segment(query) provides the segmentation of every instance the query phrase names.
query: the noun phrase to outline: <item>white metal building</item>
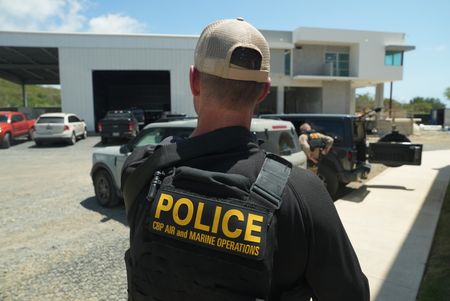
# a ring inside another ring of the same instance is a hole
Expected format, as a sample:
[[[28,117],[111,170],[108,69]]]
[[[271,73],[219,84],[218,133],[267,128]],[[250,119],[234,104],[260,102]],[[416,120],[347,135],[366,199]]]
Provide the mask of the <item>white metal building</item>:
[[[194,50],[198,36],[162,35],[122,35],[75,33],[66,34],[56,33],[0,32],[0,77],[25,86],[29,84],[61,84],[62,111],[75,113],[85,119],[90,131],[94,130],[96,122],[110,109],[125,109],[131,107],[142,107],[149,115],[167,111],[195,115],[188,83],[189,66],[193,63]],[[376,85],[376,98],[380,105],[383,100],[383,87],[385,82],[401,80],[403,75],[403,53],[415,47],[405,45],[404,34],[379,32],[310,28],[299,28],[293,31],[262,31],[271,46],[271,68],[272,88],[267,100],[259,107],[259,112],[300,112],[354,113],[355,88]]]

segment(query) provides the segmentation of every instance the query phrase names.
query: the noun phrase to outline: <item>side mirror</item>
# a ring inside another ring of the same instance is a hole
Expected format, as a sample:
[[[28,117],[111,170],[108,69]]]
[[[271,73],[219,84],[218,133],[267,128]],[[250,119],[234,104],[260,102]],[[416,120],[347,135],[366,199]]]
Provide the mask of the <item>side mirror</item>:
[[[128,144],[125,144],[121,146],[119,152],[122,154],[129,154],[127,153],[131,152],[130,147],[129,148]]]
[[[342,142],[342,141],[341,137],[337,136],[333,136],[334,143],[338,143]]]

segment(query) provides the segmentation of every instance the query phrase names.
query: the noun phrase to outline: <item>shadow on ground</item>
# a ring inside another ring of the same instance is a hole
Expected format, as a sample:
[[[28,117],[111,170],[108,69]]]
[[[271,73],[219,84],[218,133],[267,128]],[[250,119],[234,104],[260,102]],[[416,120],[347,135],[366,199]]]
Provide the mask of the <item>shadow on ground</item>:
[[[128,225],[126,217],[124,205],[122,203],[120,206],[112,208],[106,208],[99,205],[94,195],[80,202],[81,205],[85,208],[96,212],[103,216],[103,217],[100,222],[106,222],[112,219],[117,221],[127,226]]]
[[[340,190],[334,199],[334,201],[338,200],[338,199],[352,202],[359,203],[363,202],[365,198],[369,195],[370,191],[368,188],[379,189],[405,190],[406,191],[412,191],[416,190],[412,188],[408,188],[404,186],[392,185],[366,185],[364,184],[357,188],[349,187],[344,187],[340,189]]]

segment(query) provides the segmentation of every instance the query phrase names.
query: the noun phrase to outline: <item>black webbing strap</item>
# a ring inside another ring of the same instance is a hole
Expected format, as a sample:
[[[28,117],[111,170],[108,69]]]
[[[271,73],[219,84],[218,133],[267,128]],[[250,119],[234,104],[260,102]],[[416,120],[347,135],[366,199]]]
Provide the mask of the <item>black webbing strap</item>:
[[[252,186],[250,191],[250,195],[256,195],[270,202],[271,205],[276,209],[280,208],[282,201],[282,195],[290,174],[292,166],[291,163],[275,155],[268,153],[266,156],[265,160],[256,180]]]

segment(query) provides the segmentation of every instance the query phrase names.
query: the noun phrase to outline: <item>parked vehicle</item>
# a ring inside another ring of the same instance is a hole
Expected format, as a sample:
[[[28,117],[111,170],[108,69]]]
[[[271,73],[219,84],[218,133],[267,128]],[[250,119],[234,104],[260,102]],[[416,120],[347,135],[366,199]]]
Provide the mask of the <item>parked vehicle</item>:
[[[404,143],[396,143],[396,140],[385,139],[383,142],[371,143],[367,145],[365,116],[359,116],[340,114],[266,114],[259,117],[263,118],[276,119],[289,121],[293,123],[297,131],[299,131],[299,126],[305,122],[310,124],[314,130],[334,138],[334,143],[331,151],[319,161],[317,173],[324,183],[331,196],[335,197],[339,189],[347,184],[360,178],[364,178],[371,170],[371,163],[381,163],[393,167],[404,165],[421,165],[422,145],[418,144]]]
[[[139,132],[139,125],[137,120],[131,111],[117,110],[113,111],[108,111],[106,115],[103,119],[99,121],[98,125],[98,129],[101,135],[101,142],[104,144],[108,143],[108,140],[112,138],[125,138],[129,139],[137,136]]]
[[[91,174],[97,199],[100,205],[108,207],[114,206],[119,203],[121,196],[121,173],[123,165],[125,161],[132,151],[138,148],[155,146],[168,136],[176,136],[182,138],[188,138],[197,125],[197,119],[186,119],[177,121],[154,123],[148,124],[139,135],[128,143],[121,146],[113,146],[95,150],[93,154],[93,165],[91,170]],[[257,119],[252,119],[251,129],[262,148],[268,151],[282,156],[293,164],[306,169],[306,156],[300,148],[295,130],[291,122]]]
[[[146,125],[145,112],[143,109],[132,107],[130,110],[138,122],[139,129],[141,129]]]
[[[34,136],[34,129],[35,119],[29,120],[24,114],[20,112],[0,111],[0,146],[3,148],[9,148],[13,139],[19,137],[24,136],[28,136],[28,139],[32,140]]]
[[[47,142],[51,142],[64,141],[73,146],[79,138],[84,139],[87,137],[87,128],[84,121],[74,114],[70,113],[47,113],[41,115],[37,120],[35,126],[35,144],[39,146]]]

